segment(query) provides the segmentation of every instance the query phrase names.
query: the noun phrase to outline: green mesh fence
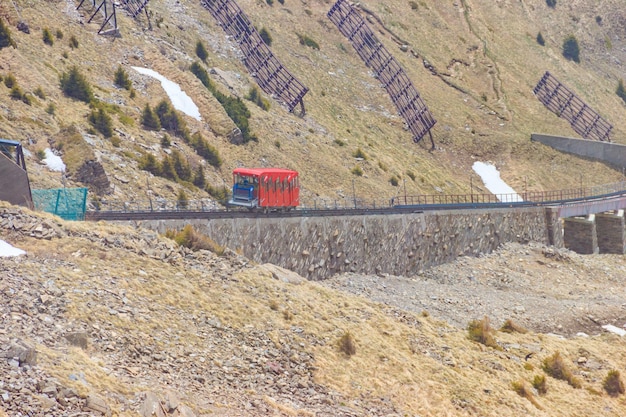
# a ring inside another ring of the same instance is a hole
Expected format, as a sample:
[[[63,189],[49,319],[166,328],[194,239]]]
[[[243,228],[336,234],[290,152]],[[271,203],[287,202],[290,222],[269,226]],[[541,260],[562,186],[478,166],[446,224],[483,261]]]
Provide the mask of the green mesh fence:
[[[84,220],[86,208],[87,192],[87,188],[64,188],[60,189],[39,189],[32,190],[33,203],[36,210],[43,211],[54,214],[66,220]]]

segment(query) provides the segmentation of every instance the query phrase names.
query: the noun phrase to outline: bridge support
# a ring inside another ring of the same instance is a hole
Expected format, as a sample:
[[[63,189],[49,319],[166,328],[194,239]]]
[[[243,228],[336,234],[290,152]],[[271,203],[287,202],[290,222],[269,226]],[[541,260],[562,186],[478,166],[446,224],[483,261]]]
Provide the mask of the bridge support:
[[[548,244],[560,248],[564,248],[563,235],[563,226],[561,220],[559,216],[559,209],[552,207],[547,207],[545,213],[546,217],[546,221],[547,239]]]
[[[613,213],[604,213],[596,215],[596,222],[597,240],[600,253],[621,254],[626,254],[626,235],[624,213],[623,209]]]
[[[592,214],[586,218],[565,218],[563,226],[564,233],[563,237],[564,241],[564,246],[568,249],[580,254],[595,254],[599,253],[597,234],[595,219],[595,215]]]

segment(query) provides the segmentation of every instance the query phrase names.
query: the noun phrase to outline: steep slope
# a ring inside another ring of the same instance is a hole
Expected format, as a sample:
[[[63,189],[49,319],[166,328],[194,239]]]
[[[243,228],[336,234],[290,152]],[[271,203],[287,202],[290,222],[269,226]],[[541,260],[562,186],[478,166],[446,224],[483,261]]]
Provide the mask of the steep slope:
[[[119,39],[97,35],[98,19],[88,25],[89,10],[76,9],[77,1],[32,2],[15,0],[0,7],[17,47],[0,49],[0,75],[13,74],[22,90],[31,94],[32,105],[9,98],[10,90],[0,83],[0,136],[21,140],[32,154],[29,160],[34,189],[60,186],[62,181],[39,164],[35,152],[63,140],[65,128],[74,124],[84,136],[76,148],[86,150],[71,157],[79,162],[92,158],[102,163],[112,185],[109,200],[174,199],[181,187],[195,199],[208,196],[192,186],[175,184],[139,170],[137,161],[148,151],[159,159],[165,154],[160,144],[163,133],[141,129],[140,116],[146,104],[154,106],[167,97],[158,82],[135,72],[130,66],[145,66],[180,84],[201,109],[202,122],[184,117],[191,132],[198,132],[219,151],[224,163],[219,170],[205,165],[206,178],[214,188],[230,184],[230,170],[237,166],[282,166],[300,170],[306,199],[315,195],[337,200],[352,194],[387,199],[400,191],[389,182],[393,176],[408,193],[468,193],[473,161],[492,161],[513,188],[539,190],[613,182],[622,176],[604,165],[563,155],[529,141],[532,131],[575,136],[567,124],[546,110],[532,94],[532,87],[548,69],[615,125],[614,141],[622,141],[624,104],[614,92],[624,63],[623,11],[617,1],[606,0],[589,5],[580,0],[549,8],[544,1],[375,2],[359,4],[361,12],[386,46],[402,64],[438,121],[433,133],[438,149],[429,153],[427,140],[415,146],[387,95],[326,15],[332,3],[315,1],[302,3],[238,1],[257,28],[270,32],[274,54],[311,90],[305,97],[307,115],[300,119],[272,101],[268,112],[245,100],[252,114],[251,129],[260,140],[243,145],[232,145],[227,138],[234,125],[218,102],[189,71],[199,39],[210,53],[205,68],[215,70],[211,77],[223,93],[244,97],[253,85],[236,44],[227,39],[208,11],[197,2],[153,1],[149,3],[150,19],[143,15],[135,21],[118,11]],[[99,100],[120,106],[112,114],[115,133],[112,141],[90,132],[88,105],[63,96],[59,88],[59,76],[77,66],[91,83]],[[573,33],[581,43],[581,64],[572,63],[561,56],[562,39]],[[113,86],[113,74],[119,64],[127,71],[137,95]],[[174,141],[194,168],[202,160],[181,140]],[[309,37],[319,44],[319,50],[300,45],[298,35]],[[43,44],[42,30],[47,29],[56,37],[53,46]],[[30,26],[30,35],[14,29],[21,19]],[[547,42],[542,48],[534,39],[540,31]],[[77,167],[69,167],[70,183],[75,180]],[[78,39],[78,48],[68,47],[71,35]],[[362,167],[363,177],[350,173],[356,165]],[[353,157],[359,149],[368,157],[365,161]],[[46,98],[32,95],[40,87]]]
[[[451,416],[488,415],[513,416],[620,416],[625,408],[623,396],[610,397],[601,386],[610,369],[622,370],[626,359],[621,339],[608,333],[568,339],[551,334],[493,332],[497,344],[492,348],[469,340],[465,325],[473,314],[448,318],[462,325],[457,328],[424,312],[417,314],[392,306],[407,295],[396,294],[394,302],[386,305],[336,291],[272,266],[256,266],[228,249],[221,258],[209,251],[192,252],[150,232],[101,224],[67,223],[12,207],[0,208],[0,238],[27,252],[23,256],[0,259],[0,409],[12,416],[44,412],[61,417],[87,411],[93,415],[148,416],[161,407],[175,416],[388,416],[392,415]],[[601,293],[623,279],[623,260],[617,257],[577,259],[539,257],[543,262],[533,262],[536,251],[523,249],[498,254],[486,263],[498,262],[500,275],[511,278],[507,284],[498,279],[487,285],[495,290],[504,285],[524,285],[525,279],[514,266],[519,255],[534,263],[538,276],[550,276],[556,268],[563,268],[562,279],[579,279],[577,271],[570,271],[568,262],[582,263],[589,276],[603,276],[589,283]],[[545,374],[541,364],[558,351],[564,359],[564,365],[581,385],[581,390]],[[458,292],[468,291],[456,281],[478,267],[461,263],[452,278],[434,278],[431,285],[456,283]],[[530,388],[536,376],[546,375],[547,393],[540,396]],[[545,286],[544,301],[559,305],[558,288]],[[496,297],[490,300],[500,312],[513,306]],[[549,315],[551,310],[538,304],[535,316]],[[513,383],[526,387],[526,397],[519,396]],[[477,279],[492,279],[478,272]]]

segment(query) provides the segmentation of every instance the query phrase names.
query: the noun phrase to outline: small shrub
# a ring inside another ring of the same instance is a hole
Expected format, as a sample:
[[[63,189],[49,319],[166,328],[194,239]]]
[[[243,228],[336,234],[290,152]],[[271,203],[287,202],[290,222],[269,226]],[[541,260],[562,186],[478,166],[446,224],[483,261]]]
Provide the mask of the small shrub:
[[[282,5],[284,5],[284,1],[286,0],[278,0],[278,2]]]
[[[356,354],[356,343],[353,336],[350,332],[346,331],[341,337],[338,342],[339,350],[343,353],[348,356],[352,356]]]
[[[161,172],[160,166],[155,156],[149,153],[145,153],[139,161],[139,169],[144,170],[151,173],[156,176],[160,176]]]
[[[346,144],[347,143],[340,139],[336,139],[335,138],[334,143],[337,145],[341,147],[345,146]]]
[[[607,375],[603,381],[603,388],[610,396],[615,397],[625,393],[625,389],[623,381],[621,379],[619,370],[610,370]]]
[[[269,306],[271,310],[276,311],[278,310],[280,306],[277,300],[274,299],[270,301]]]
[[[387,172],[388,170],[388,168],[386,164],[381,161],[379,161],[378,164],[379,167],[382,171]]]
[[[616,90],[616,94],[626,103],[626,90],[622,79],[620,79]]]
[[[120,137],[116,135],[117,136],[112,136],[110,139],[112,146],[119,148],[121,145],[121,139]]]
[[[570,35],[564,40],[563,45],[562,55],[567,59],[575,62],[580,64],[580,50],[578,42],[574,35]]]
[[[162,138],[160,143],[162,148],[168,148],[171,146],[171,142],[170,137],[166,134],[164,134]]]
[[[24,94],[20,87],[18,85],[14,85],[11,90],[9,94],[12,99],[15,100],[22,100]]]
[[[196,44],[195,52],[198,57],[202,62],[206,62],[206,61],[208,57],[208,52],[206,48],[201,40],[198,40]]]
[[[251,88],[245,98],[250,101],[254,103],[263,110],[268,111],[270,108],[270,104],[268,100],[264,99],[259,91],[259,90],[256,86]]]
[[[41,160],[46,159],[46,154],[44,150],[42,149],[38,149],[36,153],[36,156],[39,161],[43,161]]]
[[[44,43],[50,46],[51,46],[54,44],[54,40],[52,35],[49,29],[48,28],[44,28],[42,32],[42,38]]]
[[[177,197],[177,208],[187,209],[188,207],[189,200],[184,190],[180,189],[178,194]]]
[[[16,43],[12,40],[9,28],[4,23],[3,19],[0,19],[0,49],[2,49],[6,47],[11,46],[16,49]]]
[[[220,202],[224,202],[228,199],[230,190],[225,186],[221,186],[215,187],[209,184],[206,185],[205,191],[215,199]]]
[[[259,32],[259,34],[262,39],[267,46],[271,46],[272,42],[272,38],[267,29],[263,27]]]
[[[63,73],[60,78],[61,89],[66,96],[71,97],[84,102],[89,103],[94,99],[91,87],[84,76],[79,71],[78,67],[73,66],[68,73]]]
[[[557,1],[555,0],[546,0],[547,5],[551,8],[555,8],[556,6]]]
[[[389,180],[391,185],[395,187],[397,187],[399,184],[399,178],[395,175],[393,175]]]
[[[287,321],[293,320],[294,314],[288,310],[284,309],[286,310],[283,310],[283,318]]]
[[[273,6],[273,0],[266,0],[266,2],[269,6]]]
[[[559,352],[557,351],[551,356],[546,358],[542,363],[542,368],[546,373],[554,378],[566,381],[571,386],[575,388],[581,388],[582,385],[579,379],[574,376]]]
[[[512,319],[507,319],[504,323],[500,329],[500,331],[508,333],[519,333],[524,334],[528,332],[528,330],[523,327],[518,325],[511,320]]]
[[[603,24],[602,23],[602,17],[598,15],[595,18],[596,23],[599,25]]]
[[[194,251],[203,250],[208,250],[213,252],[220,256],[225,252],[225,247],[216,243],[216,242],[209,237],[198,232],[190,225],[186,225],[182,230],[178,232],[171,230],[167,230],[165,236],[175,241],[178,245],[186,247]]]
[[[55,34],[57,39],[63,39],[63,32],[59,29],[57,29]]]
[[[319,50],[320,48],[317,42],[310,38],[309,36],[305,35],[297,34],[299,41],[300,44],[314,49]]]
[[[275,140],[274,143],[275,147],[278,149],[282,148],[281,147],[281,142],[279,140]]]
[[[536,40],[539,45],[544,46],[545,46],[545,40],[540,31],[537,35]]]
[[[361,176],[363,176],[363,171],[360,166],[356,165],[351,170],[351,172],[352,174],[360,177]]]
[[[190,146],[192,146],[198,155],[205,159],[212,167],[219,168],[222,164],[222,160],[219,154],[218,149],[207,142],[198,131],[191,138],[189,142]]]
[[[468,328],[469,336],[470,340],[472,340],[482,344],[486,346],[494,348],[499,350],[500,348],[495,339],[493,335],[493,331],[490,325],[489,317],[485,317],[481,320],[474,320],[469,323]]]
[[[114,78],[114,84],[120,88],[125,88],[123,89],[130,90],[132,87],[132,83],[123,67],[119,65],[115,73]]]
[[[46,96],[42,88],[43,87],[38,87],[34,90],[34,94],[38,97],[43,100],[45,100]]]
[[[354,151],[352,155],[353,157],[359,159],[366,160],[368,159],[367,155],[363,152],[361,148],[356,148],[358,149]]]
[[[49,103],[45,110],[47,114],[52,115],[54,115],[56,111],[56,107],[54,103]]]
[[[412,10],[418,10],[419,7],[417,2],[416,2],[412,0],[410,2],[409,0],[409,5]]]
[[[416,177],[415,173],[409,170],[407,172],[406,170],[406,175],[413,181],[415,181]]]
[[[532,384],[533,386],[537,391],[540,395],[545,395],[547,392],[547,384],[546,380],[545,375],[535,375]]]
[[[5,76],[3,81],[5,86],[10,89],[14,87],[17,83],[15,76],[13,74],[9,73],[9,74]]]
[[[512,381],[512,387],[515,392],[522,397],[525,398],[534,405],[537,409],[542,409],[542,408],[533,395],[532,391],[524,381]]]
[[[74,35],[72,35],[69,40],[69,45],[71,49],[77,49],[79,45],[79,43],[77,39]]]

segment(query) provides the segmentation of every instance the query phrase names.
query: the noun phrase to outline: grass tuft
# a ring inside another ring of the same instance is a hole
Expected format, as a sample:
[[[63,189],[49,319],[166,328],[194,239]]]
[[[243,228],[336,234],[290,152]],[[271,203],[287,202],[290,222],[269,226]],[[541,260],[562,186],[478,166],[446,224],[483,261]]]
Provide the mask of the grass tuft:
[[[470,322],[468,326],[469,338],[474,341],[478,342],[486,346],[496,349],[500,350],[501,348],[497,343],[493,335],[493,330],[490,325],[489,317],[485,317],[481,320],[474,320]]]
[[[542,368],[546,373],[554,378],[566,381],[571,386],[575,388],[581,388],[582,385],[579,379],[575,377],[558,350],[552,356],[545,358],[542,364]]]
[[[341,337],[338,342],[339,350],[348,356],[352,356],[356,354],[356,342],[354,338],[350,332],[346,331]]]
[[[500,331],[508,333],[519,333],[524,334],[528,333],[528,330],[521,326],[514,323],[511,319],[507,319],[504,323],[500,329]]]
[[[530,402],[537,408],[541,410],[543,409],[537,401],[534,396],[530,387],[523,381],[512,381],[512,387],[515,392],[522,397],[527,399]]]
[[[207,236],[198,232],[190,225],[186,225],[181,231],[177,231],[170,229],[166,231],[165,236],[172,239],[181,246],[183,246],[195,251],[200,250],[208,250],[215,253],[220,256],[225,252],[225,247],[216,243],[214,240]]]
[[[623,381],[621,379],[619,370],[610,370],[607,375],[603,381],[603,388],[610,396],[615,397],[625,393],[625,389]]]

